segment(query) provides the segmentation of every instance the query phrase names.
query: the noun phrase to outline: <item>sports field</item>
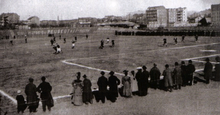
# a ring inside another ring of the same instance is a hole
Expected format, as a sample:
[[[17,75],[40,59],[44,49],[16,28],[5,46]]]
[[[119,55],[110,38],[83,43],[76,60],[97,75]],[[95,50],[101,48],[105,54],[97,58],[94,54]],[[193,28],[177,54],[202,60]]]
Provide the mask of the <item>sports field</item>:
[[[85,35],[62,35],[67,38],[67,42],[63,44],[63,39],[56,38],[56,42],[61,46],[63,53],[59,54],[55,54],[50,42],[51,37],[34,37],[28,38],[28,43],[24,43],[24,38],[13,39],[14,45],[10,45],[9,40],[0,40],[0,60],[0,90],[5,92],[8,96],[4,96],[4,100],[10,101],[4,105],[2,109],[7,111],[11,114],[16,114],[16,105],[13,100],[8,98],[10,96],[15,98],[17,90],[22,90],[22,93],[25,97],[24,90],[25,86],[28,82],[28,78],[30,77],[34,78],[34,84],[39,85],[41,81],[40,79],[42,76],[46,76],[47,80],[53,86],[52,95],[56,101],[51,113],[47,112],[44,114],[59,115],[103,115],[110,114],[108,115],[120,114],[125,115],[129,114],[154,115],[174,115],[178,114],[197,115],[216,115],[220,114],[219,108],[220,104],[219,82],[212,82],[208,85],[201,82],[192,86],[183,87],[182,90],[176,90],[171,93],[165,92],[161,90],[157,90],[149,89],[149,95],[142,97],[135,96],[132,98],[127,99],[122,97],[119,97],[116,103],[107,102],[103,104],[95,102],[91,105],[73,106],[70,102],[69,94],[71,93],[72,89],[71,83],[76,77],[76,73],[79,72],[86,74],[93,84],[93,88],[97,87],[96,83],[101,70],[108,71],[115,71],[120,80],[123,69],[132,70],[136,70],[136,67],[146,65],[148,71],[153,67],[153,63],[156,63],[161,72],[164,70],[164,65],[168,63],[172,69],[175,62],[180,62],[185,59],[187,65],[187,60],[192,59],[198,71],[204,68],[203,62],[206,57],[210,57],[211,61],[215,63],[215,56],[220,56],[220,39],[217,37],[199,37],[199,39],[196,43],[193,36],[185,36],[185,42],[181,42],[181,37],[175,36],[117,36],[110,34],[99,33],[101,34],[91,34],[87,40]],[[99,49],[101,38],[106,42],[107,36],[111,40],[115,40],[115,47],[110,47],[112,43],[104,44],[104,49]],[[71,42],[74,38],[74,36],[79,36],[74,49],[71,49]],[[167,38],[168,45],[167,47],[163,46],[163,38]],[[41,106],[40,106],[37,113],[33,114],[39,115],[43,114]],[[178,44],[175,45],[173,38],[178,37]],[[28,110],[26,110],[24,114],[28,114]],[[110,75],[106,74],[106,78]]]

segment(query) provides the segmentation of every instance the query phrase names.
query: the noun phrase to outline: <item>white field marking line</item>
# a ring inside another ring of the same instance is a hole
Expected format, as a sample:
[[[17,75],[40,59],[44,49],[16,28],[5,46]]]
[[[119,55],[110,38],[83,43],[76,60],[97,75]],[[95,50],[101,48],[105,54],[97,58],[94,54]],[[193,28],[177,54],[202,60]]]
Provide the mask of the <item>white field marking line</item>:
[[[215,54],[211,55],[203,56],[190,58],[181,59],[181,60],[185,60],[185,61],[198,59],[209,57],[211,57],[220,56],[220,54]]]
[[[13,104],[17,105],[17,102],[13,97],[1,90],[0,89],[0,94],[6,97],[12,101],[13,103]]]
[[[110,71],[102,69],[100,69],[96,68],[83,65],[71,62],[67,62],[70,60],[63,60],[62,62],[66,64],[80,67],[93,70],[99,71],[110,72]],[[120,75],[123,76],[124,74],[116,72],[115,73],[116,75]],[[72,61],[74,60],[73,58]]]
[[[195,60],[192,60],[193,62],[204,63],[205,65],[206,61]],[[209,63],[216,64],[220,64],[217,62],[211,62]]]

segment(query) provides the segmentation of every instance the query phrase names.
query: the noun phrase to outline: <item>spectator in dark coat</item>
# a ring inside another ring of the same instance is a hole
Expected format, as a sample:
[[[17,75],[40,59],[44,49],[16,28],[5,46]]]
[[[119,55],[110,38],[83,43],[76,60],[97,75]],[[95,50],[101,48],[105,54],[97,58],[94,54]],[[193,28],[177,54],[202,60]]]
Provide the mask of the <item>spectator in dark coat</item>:
[[[206,83],[209,84],[210,80],[212,77],[212,72],[213,66],[210,62],[209,58],[206,58],[206,63],[204,69],[204,78],[206,79]]]
[[[176,87],[176,89],[181,89],[182,83],[181,69],[179,66],[178,62],[175,62],[175,67],[173,71],[173,75]]]
[[[145,66],[142,67],[143,71],[142,73],[143,77],[143,81],[142,79],[143,85],[143,90],[144,88],[143,95],[144,96],[148,94],[149,81],[148,83],[149,73],[147,70],[147,67]]]
[[[83,95],[82,93],[83,98],[83,102],[86,104],[91,103],[92,104],[93,103],[92,98],[93,100],[93,96],[91,88],[92,85],[90,80],[88,79],[86,75],[83,75],[84,80],[83,81]]]
[[[137,68],[138,71],[135,76],[136,80],[137,80],[138,88],[138,92],[139,96],[144,96],[144,85],[145,85],[143,81],[143,79],[142,68],[140,67]]]
[[[25,101],[23,95],[21,95],[21,90],[19,90],[18,89],[16,98],[17,102],[17,113],[21,113],[20,112],[24,113],[24,109],[25,110],[27,106]]]
[[[192,85],[193,78],[193,74],[195,71],[195,67],[192,63],[192,60],[190,60],[188,61],[187,70],[187,83],[188,85]]]
[[[115,102],[117,100],[118,94],[118,85],[120,84],[120,80],[115,76],[114,77],[114,72],[112,71],[110,71],[109,75],[110,73],[110,76],[108,81],[109,89],[109,94],[110,98],[109,96],[111,102]]]
[[[40,97],[42,102],[42,106],[44,113],[46,110],[46,105],[48,109],[50,112],[51,108],[52,106],[53,108],[53,101],[52,101],[53,99],[51,94],[52,86],[50,85],[51,84],[45,81],[46,79],[44,76],[41,78],[42,82],[43,83],[39,83],[41,84],[37,87],[37,91],[40,93]]]
[[[215,58],[217,63],[215,64],[214,73],[214,77],[216,81],[220,81],[220,57],[218,56]]]
[[[182,86],[186,86],[187,84],[187,66],[186,66],[184,61],[182,61],[181,64],[181,70],[182,82],[183,82]]]
[[[29,107],[28,106],[30,114],[32,112],[36,112],[36,108],[37,109],[39,104],[39,100],[36,91],[37,93],[37,89],[35,84],[33,84],[34,79],[33,78],[29,78],[29,82],[26,86],[25,89],[25,93],[27,96],[27,104]]]
[[[102,102],[103,103],[105,103],[105,99],[107,94],[107,90],[108,82],[107,78],[104,76],[105,72],[103,71],[101,71],[101,77],[99,77],[97,84],[98,84],[99,90],[99,94],[98,95],[100,99]],[[98,101],[99,103],[99,100]]]
[[[154,62],[154,66],[153,64],[154,67],[150,70],[150,77],[151,79],[150,80],[152,88],[156,89],[159,88],[160,77],[161,73],[159,69],[158,69],[156,64]]]

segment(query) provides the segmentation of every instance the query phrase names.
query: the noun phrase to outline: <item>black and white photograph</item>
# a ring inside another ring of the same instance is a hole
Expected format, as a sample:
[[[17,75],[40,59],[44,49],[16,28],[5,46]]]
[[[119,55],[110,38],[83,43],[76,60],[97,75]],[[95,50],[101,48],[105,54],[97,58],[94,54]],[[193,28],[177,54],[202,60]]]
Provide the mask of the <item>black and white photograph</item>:
[[[0,0],[0,111],[0,115],[220,115],[220,0]]]

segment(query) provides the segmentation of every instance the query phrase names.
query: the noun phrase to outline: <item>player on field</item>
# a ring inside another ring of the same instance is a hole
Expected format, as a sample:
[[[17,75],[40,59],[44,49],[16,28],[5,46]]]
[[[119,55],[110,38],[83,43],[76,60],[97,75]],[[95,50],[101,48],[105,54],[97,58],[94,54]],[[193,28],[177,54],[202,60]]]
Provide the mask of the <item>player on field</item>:
[[[75,45],[75,41],[73,39],[72,44],[72,49],[74,49]]]
[[[177,45],[177,38],[174,38],[175,45]]]
[[[164,37],[163,42],[164,42],[163,45],[164,46],[168,47],[167,46],[167,39],[165,38]]]

